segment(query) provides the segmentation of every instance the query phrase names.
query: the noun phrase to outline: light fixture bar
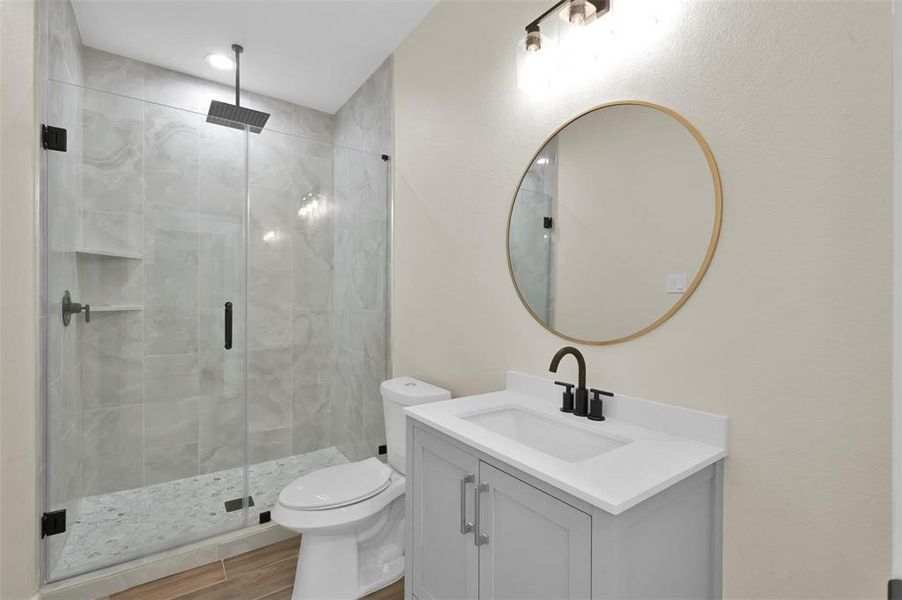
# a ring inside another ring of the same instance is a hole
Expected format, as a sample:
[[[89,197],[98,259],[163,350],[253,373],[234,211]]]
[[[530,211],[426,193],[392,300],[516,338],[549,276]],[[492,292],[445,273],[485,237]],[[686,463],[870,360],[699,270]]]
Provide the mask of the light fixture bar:
[[[539,31],[540,24],[550,15],[566,4],[570,3],[572,0],[561,0],[543,13],[537,18],[528,24],[525,29],[527,34]],[[595,14],[600,16],[606,13],[608,9],[610,0],[584,0],[588,4],[592,4],[595,8]]]
[[[538,30],[539,26],[542,21],[561,7],[565,4],[569,3],[571,0],[561,0],[554,5],[543,13],[537,18],[526,26],[525,30],[528,32]]]

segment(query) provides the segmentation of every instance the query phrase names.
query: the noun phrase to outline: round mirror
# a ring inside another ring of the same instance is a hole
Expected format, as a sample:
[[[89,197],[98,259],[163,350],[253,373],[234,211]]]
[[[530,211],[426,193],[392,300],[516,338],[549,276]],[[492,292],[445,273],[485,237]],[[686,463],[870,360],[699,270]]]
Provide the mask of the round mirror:
[[[518,294],[530,313],[544,326],[563,338],[588,344],[609,344],[625,341],[651,331],[675,313],[699,285],[712,258],[719,236],[722,208],[720,177],[712,153],[700,133],[685,119],[669,109],[646,102],[632,101],[603,105],[574,118],[555,132],[536,154],[522,178],[512,206],[508,226],[508,256],[511,275]]]

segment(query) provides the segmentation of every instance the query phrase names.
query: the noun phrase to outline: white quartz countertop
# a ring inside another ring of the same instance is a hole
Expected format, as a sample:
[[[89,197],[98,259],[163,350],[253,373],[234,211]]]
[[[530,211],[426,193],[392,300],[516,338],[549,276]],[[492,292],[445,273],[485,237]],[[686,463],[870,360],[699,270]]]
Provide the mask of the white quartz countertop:
[[[620,513],[727,456],[728,419],[721,416],[659,403],[618,395],[605,401],[606,421],[598,422],[559,412],[561,391],[551,380],[509,372],[506,390],[409,407],[406,411],[408,416],[490,456],[525,472],[548,484],[612,514]],[[579,462],[568,462],[466,420],[472,414],[513,407],[620,441],[624,444],[607,452]]]

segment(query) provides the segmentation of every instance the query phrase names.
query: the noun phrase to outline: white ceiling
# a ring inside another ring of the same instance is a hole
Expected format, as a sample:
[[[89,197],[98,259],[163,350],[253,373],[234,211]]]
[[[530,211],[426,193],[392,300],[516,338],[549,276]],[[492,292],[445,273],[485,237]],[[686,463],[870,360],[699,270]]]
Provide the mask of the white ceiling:
[[[241,88],[328,112],[334,113],[416,26],[435,4],[436,0],[74,0],[73,4],[84,45],[226,84],[234,84],[234,71],[219,71],[206,63],[204,56],[209,53],[231,54],[230,45],[238,42],[246,48],[241,57]]]

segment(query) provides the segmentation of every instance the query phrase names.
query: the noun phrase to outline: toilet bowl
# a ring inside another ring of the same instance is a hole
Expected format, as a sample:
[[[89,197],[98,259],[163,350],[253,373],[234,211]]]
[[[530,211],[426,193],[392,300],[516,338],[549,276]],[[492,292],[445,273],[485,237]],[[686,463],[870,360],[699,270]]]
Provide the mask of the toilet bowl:
[[[404,532],[405,456],[406,449],[404,407],[451,398],[448,391],[408,377],[400,377],[383,382],[381,386],[388,451],[388,465],[376,458],[325,468],[298,478],[283,489],[272,512],[275,523],[302,534],[292,600],[355,600],[398,580],[405,572]]]

